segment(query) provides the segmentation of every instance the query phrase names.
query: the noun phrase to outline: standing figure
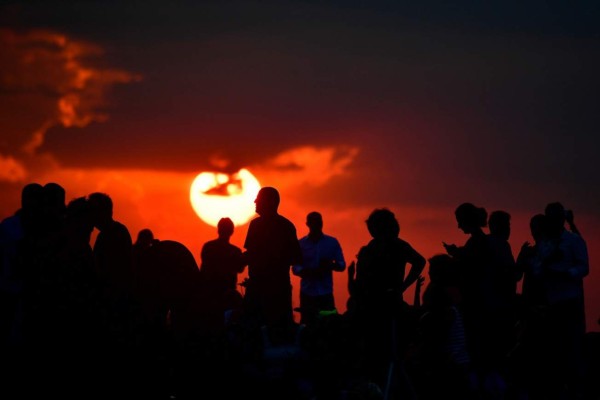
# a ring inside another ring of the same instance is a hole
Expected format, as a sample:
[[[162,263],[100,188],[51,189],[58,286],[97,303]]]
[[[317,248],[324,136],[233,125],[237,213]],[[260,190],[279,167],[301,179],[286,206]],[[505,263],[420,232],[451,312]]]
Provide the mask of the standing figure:
[[[214,316],[219,319],[214,321],[220,326],[224,324],[224,314],[226,310],[225,300],[233,295],[230,293],[237,290],[237,275],[244,271],[244,264],[242,258],[242,252],[240,248],[230,243],[230,239],[234,231],[234,224],[230,218],[221,218],[218,223],[217,227],[218,233],[218,238],[207,242],[202,246],[201,255],[200,278],[207,297],[206,297],[214,307],[211,307],[214,312]]]
[[[517,321],[517,282],[522,278],[522,274],[517,267],[509,240],[511,231],[510,221],[511,217],[508,212],[501,210],[496,210],[491,213],[488,220],[490,246],[492,253],[491,259],[492,263],[493,282],[496,288],[498,294],[497,313],[498,322],[497,337],[498,345],[503,346],[506,354],[516,345],[517,335],[515,328]]]
[[[550,377],[557,390],[564,390],[569,398],[581,398],[583,390],[584,367],[583,362],[583,340],[586,329],[585,323],[583,279],[589,274],[589,262],[586,241],[578,234],[565,229],[565,225],[567,213],[561,203],[556,202],[547,204],[545,210],[550,250],[542,263],[542,273],[545,281],[548,306],[548,334],[550,342],[550,349],[555,355],[554,376]]]
[[[230,239],[234,231],[234,225],[230,218],[221,218],[217,224],[218,238],[207,242],[203,246],[201,252],[201,260],[200,275],[210,290],[218,297],[222,296],[226,291],[237,289],[237,274],[243,272],[244,266],[242,259],[242,252],[240,248],[230,243]]]
[[[301,323],[307,324],[313,322],[320,311],[336,310],[333,292],[333,271],[342,272],[347,268],[341,246],[336,238],[323,233],[323,220],[320,213],[313,211],[307,215],[306,224],[310,232],[299,241],[302,252],[303,263],[292,266],[292,272],[301,278],[300,287],[300,295]]]
[[[107,194],[96,192],[88,196],[94,226],[100,231],[96,239],[93,250],[99,277],[106,284],[109,291],[118,296],[130,294],[132,282],[132,240],[129,231],[125,225],[113,219],[113,201]]]
[[[399,238],[400,227],[393,212],[385,208],[374,210],[365,222],[372,239],[367,245],[362,247],[357,255],[356,272],[354,287],[356,328],[364,341],[363,353],[364,373],[382,388],[384,384],[390,389],[390,375],[400,369],[397,364],[406,350],[411,332],[404,322],[408,320],[408,305],[403,299],[403,294],[407,288],[417,281],[426,263],[426,259],[407,242]],[[410,264],[410,271],[406,274],[406,264]]]
[[[279,192],[274,187],[262,187],[255,200],[256,210],[259,216],[251,221],[248,230],[244,245],[245,250],[244,257],[245,262],[248,266],[248,280],[244,300],[245,314],[255,323],[259,326],[266,325],[270,332],[289,333],[294,324],[292,306],[292,288],[290,278],[290,266],[302,263],[302,255],[295,227],[292,222],[278,213],[280,198]]]
[[[20,263],[20,252],[24,238],[33,236],[39,228],[43,207],[43,186],[37,183],[29,183],[23,187],[21,194],[21,207],[12,215],[3,219],[0,223],[0,348],[5,352],[16,349],[22,340],[23,300],[24,272]]]
[[[482,229],[487,226],[487,212],[485,208],[476,206],[471,203],[463,203],[455,209],[455,216],[459,229],[470,236],[464,245],[460,247],[453,244],[443,243],[448,254],[453,257],[459,269],[459,286],[462,298],[462,309],[469,350],[475,372],[479,381],[477,390],[484,396],[503,396],[506,389],[505,379],[501,374],[506,355],[506,346],[499,341],[498,333],[504,331],[503,313],[502,309],[503,297],[500,289],[497,257],[492,244],[492,240]]]

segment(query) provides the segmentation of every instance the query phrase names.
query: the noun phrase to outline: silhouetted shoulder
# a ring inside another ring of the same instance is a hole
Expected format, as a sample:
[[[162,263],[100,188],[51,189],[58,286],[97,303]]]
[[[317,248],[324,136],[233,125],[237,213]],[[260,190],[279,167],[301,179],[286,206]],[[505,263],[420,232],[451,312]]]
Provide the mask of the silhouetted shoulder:
[[[197,264],[193,255],[189,249],[186,246],[179,242],[170,240],[161,240],[152,246],[152,250],[151,253],[159,262],[168,260],[172,267],[172,268],[176,268],[180,271],[194,272],[198,270]]]

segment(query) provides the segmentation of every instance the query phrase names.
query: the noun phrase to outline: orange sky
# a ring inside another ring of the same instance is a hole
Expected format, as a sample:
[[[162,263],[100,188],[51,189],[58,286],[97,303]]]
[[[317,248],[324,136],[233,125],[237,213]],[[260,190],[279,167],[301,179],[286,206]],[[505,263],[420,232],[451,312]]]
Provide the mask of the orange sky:
[[[158,238],[182,241],[197,258],[202,244],[216,236],[216,229],[201,222],[189,203],[189,188],[196,175],[204,171],[234,172],[247,167],[262,184],[279,188],[282,198],[280,212],[296,224],[299,236],[305,235],[304,216],[313,209],[322,212],[325,232],[339,238],[348,262],[369,239],[364,221],[372,209],[386,206],[396,213],[401,225],[401,235],[427,258],[443,250],[441,242],[461,244],[467,238],[457,229],[452,210],[465,200],[492,211],[500,208],[512,213],[512,246],[515,254],[528,236],[528,220],[549,202],[558,200],[573,210],[590,252],[590,275],[585,279],[588,329],[597,330],[600,313],[600,274],[595,266],[600,246],[597,110],[600,85],[595,67],[599,48],[586,21],[573,25],[549,15],[513,20],[514,13],[483,16],[492,20],[444,20],[446,13],[432,15],[429,24],[418,24],[426,14],[399,17],[389,10],[330,7],[308,4],[286,8],[294,2],[282,2],[280,8],[265,10],[255,3],[225,10],[216,4],[201,10],[173,4],[171,19],[163,18],[164,9],[148,6],[131,18],[119,18],[123,5],[108,5],[100,15],[86,2],[77,10],[24,5],[0,7],[0,205],[0,216],[8,216],[18,208],[20,190],[26,182],[58,182],[66,188],[68,200],[97,191],[109,193],[115,202],[115,217],[128,226],[133,238],[141,228],[151,228]],[[336,294],[340,310],[346,308],[346,274],[336,274]],[[231,241],[242,246],[247,225],[238,226]]]
[[[37,176],[31,180],[44,183],[51,181],[59,182],[66,188],[68,200],[97,191],[102,191],[110,194],[115,204],[115,218],[126,224],[134,240],[140,229],[151,228],[157,238],[180,241],[188,247],[199,263],[200,250],[203,243],[216,237],[216,229],[200,220],[192,208],[189,198],[189,190],[195,174],[132,170],[77,170],[60,168]],[[324,231],[340,239],[347,262],[354,260],[359,248],[370,240],[364,221],[374,207],[389,207],[397,216],[401,225],[401,237],[408,241],[427,258],[443,250],[441,242],[461,244],[467,239],[457,228],[452,208],[404,206],[393,202],[356,207],[339,199],[324,204],[320,202],[298,202],[298,196],[313,174],[324,176],[328,172],[319,170],[317,162],[312,164],[307,173],[274,171],[256,166],[255,173],[262,185],[279,187],[282,197],[280,212],[291,220],[296,226],[299,238],[308,232],[304,223],[306,214],[316,209],[324,216]],[[576,220],[588,243],[591,261],[591,274],[586,279],[586,300],[588,311],[588,327],[593,327],[600,313],[600,300],[597,289],[599,280],[598,272],[593,266],[593,260],[598,258],[597,249],[600,238],[595,227],[599,226],[593,216],[576,214]],[[510,241],[515,254],[525,240],[531,241],[528,232],[528,219],[536,210],[524,213],[513,213],[512,218],[513,233]],[[345,273],[335,273],[335,293],[339,311],[345,310],[347,277]],[[237,227],[231,241],[241,247],[246,235],[248,223]],[[329,171],[336,169],[328,164],[332,161],[323,156],[321,167]],[[298,279],[293,276],[294,292],[294,303],[298,302]],[[326,182],[334,176],[314,183],[323,190],[328,190]],[[413,294],[412,288],[406,293],[405,300],[412,302]],[[319,159],[313,152],[319,151],[304,149],[300,152],[309,152],[314,160]],[[13,208],[18,207],[18,196],[13,200]],[[245,273],[240,276],[239,282],[245,277]],[[347,174],[343,169],[337,173]]]

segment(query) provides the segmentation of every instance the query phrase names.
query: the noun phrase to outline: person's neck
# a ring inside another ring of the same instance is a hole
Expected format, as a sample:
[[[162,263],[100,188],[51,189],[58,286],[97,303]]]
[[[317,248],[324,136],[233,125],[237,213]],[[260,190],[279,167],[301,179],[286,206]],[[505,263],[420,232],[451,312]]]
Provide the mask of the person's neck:
[[[277,211],[266,211],[268,212],[264,212],[259,216],[266,218],[270,218],[274,217],[278,215]]]
[[[97,224],[97,226],[96,226],[99,231],[102,231],[106,229],[111,226],[114,222],[115,221],[111,218],[112,219],[107,219]]]
[[[309,232],[308,237],[311,240],[317,242],[315,241],[321,240],[319,239],[323,237],[323,232]]]

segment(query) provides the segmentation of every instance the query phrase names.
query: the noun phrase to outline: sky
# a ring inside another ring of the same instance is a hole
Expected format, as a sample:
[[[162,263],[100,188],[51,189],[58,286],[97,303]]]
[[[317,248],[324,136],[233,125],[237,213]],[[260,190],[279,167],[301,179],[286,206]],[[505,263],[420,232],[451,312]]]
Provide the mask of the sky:
[[[9,0],[0,3],[0,192],[0,217],[11,215],[19,206],[20,189],[28,182],[58,182],[67,190],[67,200],[101,190],[114,198],[115,218],[127,226],[135,240],[138,231],[149,227],[158,238],[181,241],[198,258],[203,243],[216,237],[216,229],[201,220],[190,204],[190,185],[201,172],[235,173],[244,167],[264,186],[277,186],[282,196],[280,212],[295,224],[300,237],[306,234],[305,215],[314,210],[322,212],[325,232],[338,238],[349,263],[370,239],[364,221],[374,208],[387,207],[395,213],[401,225],[401,236],[427,258],[444,251],[441,242],[461,244],[468,238],[457,228],[453,209],[467,201],[492,211],[500,208],[512,214],[511,243],[515,256],[524,241],[530,240],[528,220],[550,202],[559,201],[573,211],[590,253],[590,273],[585,282],[588,330],[600,330],[600,273],[597,269],[600,241],[599,119],[600,3],[579,1],[402,2],[392,1],[146,1],[26,2]],[[344,274],[335,274],[337,308],[344,310],[347,297]],[[242,247],[248,223],[237,225],[231,242]],[[294,279],[296,303],[299,289]]]

